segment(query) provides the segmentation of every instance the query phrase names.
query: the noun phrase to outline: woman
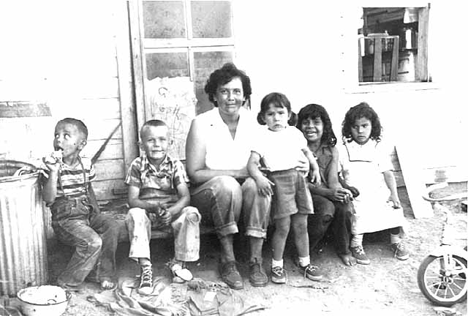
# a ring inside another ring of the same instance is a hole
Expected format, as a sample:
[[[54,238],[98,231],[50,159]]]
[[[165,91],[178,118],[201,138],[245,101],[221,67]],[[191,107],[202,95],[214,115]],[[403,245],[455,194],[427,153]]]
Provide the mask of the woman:
[[[262,265],[262,248],[268,226],[270,207],[270,196],[259,195],[254,179],[248,177],[246,165],[250,155],[252,134],[256,132],[258,125],[254,116],[243,107],[251,94],[250,78],[233,64],[229,63],[213,72],[206,83],[205,90],[214,106],[212,110],[199,115],[193,120],[187,137],[186,152],[187,171],[191,182],[191,204],[199,209],[202,214],[202,221],[214,225],[222,248],[220,272],[224,282],[234,289],[243,289],[243,281],[236,267],[233,245],[233,234],[238,232],[238,222],[243,209],[245,233],[250,239],[250,281],[253,286],[266,286],[268,278]]]
[[[332,228],[335,245],[337,253],[345,265],[350,266],[354,265],[356,262],[352,256],[349,248],[351,235],[351,217],[353,210],[353,206],[351,200],[353,195],[350,190],[342,188],[338,179],[338,171],[339,159],[337,147],[335,147],[337,140],[334,134],[329,116],[325,108],[320,105],[314,104],[309,104],[301,109],[298,115],[298,120],[297,127],[303,132],[304,136],[307,140],[309,149],[316,155],[321,177],[321,185],[316,185],[309,182],[309,188],[312,194],[314,210],[315,213],[309,216],[309,243],[312,250],[324,236],[329,226]]]

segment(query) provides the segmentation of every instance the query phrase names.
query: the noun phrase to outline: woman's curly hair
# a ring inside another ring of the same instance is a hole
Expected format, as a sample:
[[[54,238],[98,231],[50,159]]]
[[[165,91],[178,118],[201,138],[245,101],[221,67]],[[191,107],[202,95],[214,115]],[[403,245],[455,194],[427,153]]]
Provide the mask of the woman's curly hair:
[[[352,127],[358,119],[362,118],[366,118],[371,122],[372,128],[370,138],[378,142],[381,140],[382,128],[379,117],[373,108],[369,106],[366,102],[362,102],[357,105],[350,108],[346,114],[342,124],[342,133],[343,141],[351,142],[353,140],[351,130]]]
[[[204,90],[208,95],[209,99],[214,105],[216,107],[218,106],[216,101],[214,100],[214,96],[218,87],[225,84],[229,83],[233,78],[237,77],[241,78],[243,90],[245,100],[244,103],[249,100],[252,92],[250,79],[245,73],[237,68],[233,63],[226,63],[220,68],[211,73],[206,83]]]
[[[337,139],[333,131],[331,121],[329,115],[324,107],[320,105],[316,104],[308,104],[301,109],[298,114],[298,119],[296,127],[302,131],[301,127],[304,120],[308,119],[312,119],[319,118],[323,121],[323,132],[321,140],[321,144],[326,144],[332,147],[336,145]]]

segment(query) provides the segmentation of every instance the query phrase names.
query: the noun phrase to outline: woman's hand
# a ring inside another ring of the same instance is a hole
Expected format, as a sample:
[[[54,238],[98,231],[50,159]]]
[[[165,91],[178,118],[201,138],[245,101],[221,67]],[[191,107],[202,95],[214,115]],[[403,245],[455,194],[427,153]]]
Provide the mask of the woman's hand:
[[[256,179],[257,188],[259,193],[260,194],[264,196],[269,196],[273,195],[273,191],[272,187],[274,186],[274,183],[267,178],[263,176]]]

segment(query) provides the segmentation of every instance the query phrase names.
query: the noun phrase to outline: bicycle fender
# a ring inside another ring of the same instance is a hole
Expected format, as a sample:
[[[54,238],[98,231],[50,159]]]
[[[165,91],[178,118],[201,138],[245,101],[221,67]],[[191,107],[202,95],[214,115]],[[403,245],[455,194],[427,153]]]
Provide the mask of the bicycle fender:
[[[458,247],[448,245],[444,245],[437,248],[430,252],[429,256],[433,256],[437,257],[441,256],[445,254],[450,254],[458,256],[468,260],[468,252]]]

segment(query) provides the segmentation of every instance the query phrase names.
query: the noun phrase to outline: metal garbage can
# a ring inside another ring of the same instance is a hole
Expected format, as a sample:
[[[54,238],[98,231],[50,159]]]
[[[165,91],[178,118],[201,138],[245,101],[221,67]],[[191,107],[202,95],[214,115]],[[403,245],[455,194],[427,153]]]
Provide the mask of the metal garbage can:
[[[11,160],[0,160],[0,295],[15,295],[20,289],[30,286],[45,285],[48,279],[46,232],[43,217],[44,209],[39,180],[40,174],[32,164]]]

